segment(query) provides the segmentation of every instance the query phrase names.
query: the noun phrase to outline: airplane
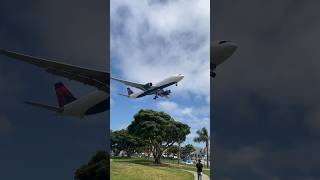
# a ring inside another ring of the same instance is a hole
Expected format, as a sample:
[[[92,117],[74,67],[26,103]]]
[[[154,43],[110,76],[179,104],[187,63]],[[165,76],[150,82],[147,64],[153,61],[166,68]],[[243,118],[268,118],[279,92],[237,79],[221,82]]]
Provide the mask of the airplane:
[[[174,84],[177,86],[179,81],[181,81],[184,77],[185,76],[181,74],[177,74],[169,77],[159,82],[154,84],[150,82],[145,84],[141,84],[134,82],[132,82],[115,78],[111,77],[111,79],[122,83],[130,87],[127,88],[127,95],[123,94],[118,94],[129,98],[130,98],[134,99],[143,97],[149,95],[155,95],[153,99],[155,99],[155,100],[159,97],[164,97],[168,98],[171,92],[170,90],[164,90],[164,88],[166,88]],[[142,90],[140,91],[135,93],[129,88],[132,87]]]
[[[25,102],[26,104],[51,111],[63,116],[70,116],[82,118],[86,116],[92,115],[104,112],[110,108],[109,99],[109,79],[110,75],[109,72],[102,71],[91,69],[81,67],[50,60],[35,57],[1,49],[0,50],[0,55],[26,62],[42,68],[47,72],[51,74],[61,76],[66,78],[70,80],[74,80],[97,88],[95,91],[85,96],[78,99],[74,97],[70,91],[65,87],[63,83],[59,82],[55,84],[55,89],[58,100],[59,107],[51,106],[33,102]]]
[[[237,50],[238,46],[237,44],[231,41],[221,40],[223,41],[217,41],[212,43],[212,45],[210,49],[211,58],[210,59],[211,63],[210,64],[210,76],[214,78],[216,75],[216,73],[214,71],[218,65],[219,65],[225,61],[233,55],[236,50]]]

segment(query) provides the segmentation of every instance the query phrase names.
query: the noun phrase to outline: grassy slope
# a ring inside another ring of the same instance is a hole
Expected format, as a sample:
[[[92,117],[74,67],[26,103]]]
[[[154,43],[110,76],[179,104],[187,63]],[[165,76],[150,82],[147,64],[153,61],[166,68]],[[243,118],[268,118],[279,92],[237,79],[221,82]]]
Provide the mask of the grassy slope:
[[[141,160],[127,159],[125,160],[113,160],[111,163],[110,172],[111,170],[111,179],[114,180],[154,180],[173,180],[171,179],[178,180],[192,180],[195,178],[192,174],[179,169],[173,168],[171,168],[165,165],[161,165],[161,166],[151,164],[149,161]]]

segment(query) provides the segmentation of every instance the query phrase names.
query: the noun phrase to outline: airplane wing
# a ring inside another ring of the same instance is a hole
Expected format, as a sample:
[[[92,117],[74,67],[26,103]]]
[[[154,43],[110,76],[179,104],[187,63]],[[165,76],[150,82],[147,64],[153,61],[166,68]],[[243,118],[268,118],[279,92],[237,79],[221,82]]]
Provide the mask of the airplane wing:
[[[49,73],[56,75],[62,76],[71,80],[73,80],[86,84],[96,87],[101,90],[108,92],[109,92],[108,84],[109,78],[109,73],[107,72],[90,69],[84,68],[77,66],[72,65],[58,62],[50,60],[34,57],[27,55],[21,54],[14,52],[1,49],[0,50],[0,54],[12,58],[26,62],[37,66],[43,68]]]
[[[145,86],[146,85],[137,83],[124,80],[118,79],[111,77],[111,79],[118,81],[128,86],[130,86],[141,90],[143,91],[147,90],[145,88]]]

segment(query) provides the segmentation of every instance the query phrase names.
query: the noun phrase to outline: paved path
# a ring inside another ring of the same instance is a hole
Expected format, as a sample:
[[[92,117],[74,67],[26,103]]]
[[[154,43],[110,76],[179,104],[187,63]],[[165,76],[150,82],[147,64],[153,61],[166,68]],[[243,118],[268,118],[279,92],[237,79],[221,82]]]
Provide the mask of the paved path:
[[[193,171],[185,170],[183,170],[194,174],[194,180],[198,180],[197,176],[197,172]],[[204,174],[202,176],[202,180],[210,180],[209,176],[208,176]]]

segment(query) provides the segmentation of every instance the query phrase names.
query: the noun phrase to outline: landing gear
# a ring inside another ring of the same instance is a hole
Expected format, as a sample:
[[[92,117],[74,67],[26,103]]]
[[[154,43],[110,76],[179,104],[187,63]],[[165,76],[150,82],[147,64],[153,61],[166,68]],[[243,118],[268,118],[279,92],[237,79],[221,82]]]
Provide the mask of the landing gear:
[[[213,78],[216,77],[216,73],[214,72],[210,72],[210,76]]]
[[[159,96],[156,96],[152,99],[156,100],[158,97]]]
[[[216,69],[216,65],[215,65],[211,63],[210,66],[210,75],[213,79],[216,75],[217,74],[213,71]]]
[[[178,83],[174,84],[177,86],[178,86]]]

